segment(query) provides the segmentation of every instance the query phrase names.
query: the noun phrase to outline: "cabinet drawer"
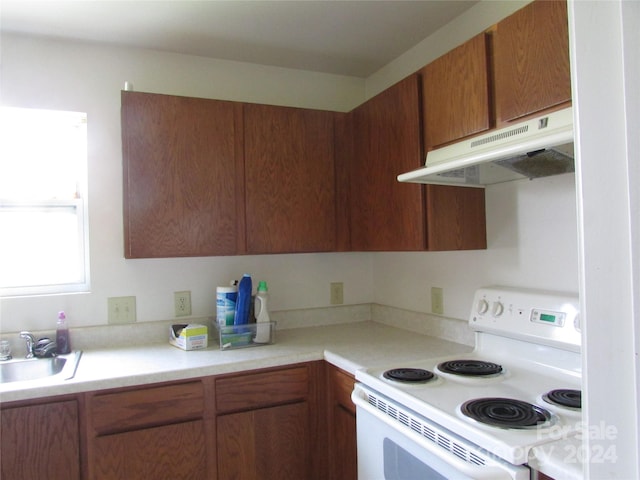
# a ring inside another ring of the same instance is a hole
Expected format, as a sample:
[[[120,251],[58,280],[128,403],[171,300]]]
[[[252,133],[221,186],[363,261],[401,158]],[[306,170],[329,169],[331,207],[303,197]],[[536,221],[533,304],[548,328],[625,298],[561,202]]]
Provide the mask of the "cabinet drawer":
[[[177,422],[202,417],[204,406],[204,395],[202,383],[200,381],[180,384],[162,386],[104,394],[96,394],[89,399],[89,410],[92,423],[96,434],[112,433],[150,426]]]
[[[351,399],[351,394],[353,390],[355,379],[354,377],[339,369],[332,366],[329,371],[331,388],[332,388],[335,401],[338,404],[355,414],[355,406]]]
[[[305,399],[309,393],[309,372],[306,366],[298,367],[222,378],[216,379],[216,408],[218,413],[265,407]]]

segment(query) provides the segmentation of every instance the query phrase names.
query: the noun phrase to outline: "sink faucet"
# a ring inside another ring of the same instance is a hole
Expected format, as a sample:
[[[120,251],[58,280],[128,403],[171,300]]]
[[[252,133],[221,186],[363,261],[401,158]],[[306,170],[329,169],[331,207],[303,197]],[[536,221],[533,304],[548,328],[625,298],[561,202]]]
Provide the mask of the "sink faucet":
[[[30,359],[28,358],[33,358],[35,354],[35,339],[33,335],[29,332],[27,331],[24,331],[20,332],[20,337],[25,339],[26,341],[26,345],[27,353],[25,358]]]

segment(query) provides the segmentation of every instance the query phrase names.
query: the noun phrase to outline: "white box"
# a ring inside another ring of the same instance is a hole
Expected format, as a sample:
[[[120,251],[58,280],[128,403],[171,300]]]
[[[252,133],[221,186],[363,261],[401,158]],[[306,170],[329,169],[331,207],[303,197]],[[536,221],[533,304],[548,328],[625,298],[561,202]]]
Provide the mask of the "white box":
[[[169,343],[184,350],[192,350],[203,349],[208,346],[208,330],[207,326],[200,324],[173,324],[170,328],[170,334]]]

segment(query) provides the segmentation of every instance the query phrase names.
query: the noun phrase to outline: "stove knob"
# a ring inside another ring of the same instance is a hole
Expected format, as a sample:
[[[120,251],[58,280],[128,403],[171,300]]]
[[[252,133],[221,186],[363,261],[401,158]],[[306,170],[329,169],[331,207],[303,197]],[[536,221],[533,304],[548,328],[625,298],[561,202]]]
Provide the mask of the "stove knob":
[[[497,301],[493,303],[492,308],[492,314],[494,317],[498,317],[502,315],[504,311],[504,306],[501,302]]]
[[[479,299],[477,306],[477,310],[478,314],[482,315],[486,313],[487,312],[489,308],[489,304],[488,303],[485,299],[481,299],[480,301]]]

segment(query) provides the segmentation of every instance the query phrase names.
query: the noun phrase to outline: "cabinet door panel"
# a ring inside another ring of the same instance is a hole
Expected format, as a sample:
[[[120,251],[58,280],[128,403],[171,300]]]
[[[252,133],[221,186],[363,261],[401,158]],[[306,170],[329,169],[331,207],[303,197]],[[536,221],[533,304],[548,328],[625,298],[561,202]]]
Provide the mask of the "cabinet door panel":
[[[475,37],[426,66],[422,71],[425,145],[427,151],[439,146],[487,130],[491,127],[489,103],[488,60],[487,36],[483,33]]]
[[[330,478],[334,480],[357,480],[357,456],[356,409],[350,397],[355,383],[355,377],[331,365],[328,367],[329,395],[329,440]]]
[[[237,157],[241,144],[241,131],[241,107],[232,102],[131,92],[122,92],[122,130],[124,174],[125,257],[134,258],[227,255],[236,253],[238,244],[238,222],[243,219],[237,215],[237,207],[244,194],[237,184]]]
[[[435,185],[427,185],[427,215],[429,219],[428,236],[428,247],[430,251],[453,250],[485,249],[487,245],[486,240],[485,190],[481,188],[458,187]]]
[[[412,75],[373,98],[354,110],[354,152],[351,171],[351,250],[378,251],[408,251],[425,249],[425,227],[423,188],[416,184],[401,184],[396,180],[397,175],[420,167],[423,162],[421,153],[418,75]]]
[[[352,402],[351,397],[355,382],[355,378],[351,375],[333,366],[329,366],[329,380],[331,384],[331,392],[333,399],[332,401],[342,406],[355,415],[356,411],[355,404]]]
[[[357,450],[356,415],[340,405],[333,405],[333,434],[331,448],[334,455],[331,464],[331,478],[335,480],[357,480]]]
[[[204,421],[189,422],[99,437],[94,440],[95,463],[92,476],[95,480],[106,479],[113,480],[182,479],[194,480],[207,478],[206,465]]]
[[[247,253],[282,253],[334,251],[336,242],[335,182],[333,136],[333,112],[251,104],[244,106]]]
[[[310,460],[309,439],[310,432],[308,426],[309,411],[307,403],[293,404],[221,416],[217,420],[218,479],[235,479],[256,480],[261,479],[296,480],[312,478],[309,471]]]
[[[556,105],[571,101],[567,8],[566,1],[560,0],[541,1],[536,0],[497,24],[494,40],[496,95],[496,107],[499,126],[505,123]]]
[[[334,126],[335,134],[335,155],[336,189],[336,251],[351,251],[351,213],[349,209],[351,193],[349,184],[351,163],[354,155],[354,149],[353,112],[348,113],[336,113]]]
[[[0,477],[6,479],[48,478],[69,480],[80,479],[79,428],[76,400],[4,409],[1,412]]]

